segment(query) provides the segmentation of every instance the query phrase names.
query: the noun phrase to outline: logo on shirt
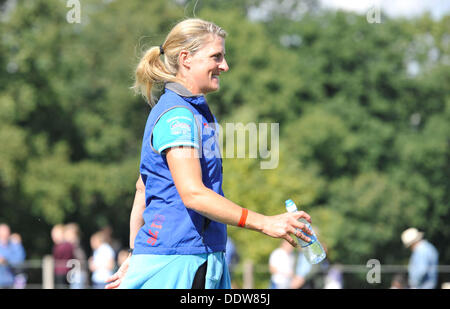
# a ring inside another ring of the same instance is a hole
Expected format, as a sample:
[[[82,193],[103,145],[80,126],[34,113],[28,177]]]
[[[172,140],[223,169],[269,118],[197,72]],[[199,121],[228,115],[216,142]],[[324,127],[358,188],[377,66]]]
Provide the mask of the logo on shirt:
[[[162,230],[164,221],[165,221],[165,217],[162,215],[156,214],[158,215],[155,215],[148,230],[148,233],[150,237],[149,238],[148,236],[147,243],[153,246],[155,245],[158,239],[158,235],[161,230]]]
[[[184,122],[181,122],[177,120],[176,120],[170,123],[170,131],[172,135],[187,135],[191,133],[191,125],[188,124]]]

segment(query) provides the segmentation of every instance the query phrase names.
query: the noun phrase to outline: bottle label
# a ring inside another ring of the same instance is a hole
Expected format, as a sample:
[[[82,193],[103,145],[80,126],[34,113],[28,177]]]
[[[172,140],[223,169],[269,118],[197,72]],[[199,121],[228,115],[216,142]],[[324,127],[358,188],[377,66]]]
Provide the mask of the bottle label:
[[[305,223],[308,229],[312,231],[313,235],[309,235],[301,230],[299,228],[299,231],[303,233],[303,234],[311,239],[311,241],[310,242],[306,242],[299,238],[298,239],[300,244],[302,248],[307,247],[317,241],[317,238],[314,232],[311,227],[312,226],[303,219],[300,219],[301,222]]]
[[[310,242],[306,242],[300,239],[300,238],[298,239],[301,246],[303,248],[307,247],[311,245],[317,241],[317,237],[314,235],[309,235],[305,233],[302,231],[303,234],[311,239],[311,241]]]

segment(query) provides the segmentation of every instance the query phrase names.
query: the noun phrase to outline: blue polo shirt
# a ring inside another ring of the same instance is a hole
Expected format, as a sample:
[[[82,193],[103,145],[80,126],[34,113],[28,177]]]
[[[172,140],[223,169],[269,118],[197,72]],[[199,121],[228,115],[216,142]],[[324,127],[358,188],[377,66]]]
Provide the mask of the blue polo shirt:
[[[218,133],[219,126],[215,117],[211,112],[203,95],[191,95],[182,85],[175,83],[167,83],[163,94],[156,105],[152,109],[147,121],[142,144],[140,173],[145,186],[146,207],[143,213],[144,224],[136,236],[134,254],[184,255],[201,254],[225,251],[227,235],[225,224],[211,220],[188,208],[184,205],[176,188],[170,171],[168,167],[165,150],[174,146],[187,145],[198,149],[199,161],[202,172],[202,181],[204,185],[218,194],[223,196],[222,185],[222,162],[220,151]]]

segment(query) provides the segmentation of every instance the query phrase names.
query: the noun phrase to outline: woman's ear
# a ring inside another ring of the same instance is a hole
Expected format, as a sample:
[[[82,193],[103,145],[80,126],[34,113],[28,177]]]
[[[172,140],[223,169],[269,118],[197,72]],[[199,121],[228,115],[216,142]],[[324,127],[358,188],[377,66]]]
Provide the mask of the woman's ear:
[[[179,55],[179,62],[180,66],[186,68],[186,69],[190,69],[191,57],[190,51],[182,50]]]

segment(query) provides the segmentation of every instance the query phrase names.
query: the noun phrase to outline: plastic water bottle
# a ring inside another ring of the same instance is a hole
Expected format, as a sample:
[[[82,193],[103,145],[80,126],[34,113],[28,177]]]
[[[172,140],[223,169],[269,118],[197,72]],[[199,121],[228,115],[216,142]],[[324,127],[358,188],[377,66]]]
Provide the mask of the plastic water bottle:
[[[299,238],[298,237],[298,241],[307,260],[312,264],[318,264],[326,258],[326,254],[322,246],[318,240],[317,237],[312,229],[310,224],[304,219],[300,217],[299,221],[307,225],[308,229],[312,231],[313,235],[308,235],[301,230],[297,229],[312,240],[310,242],[306,242]],[[289,199],[285,201],[286,210],[289,212],[297,212],[297,205],[291,200]]]

